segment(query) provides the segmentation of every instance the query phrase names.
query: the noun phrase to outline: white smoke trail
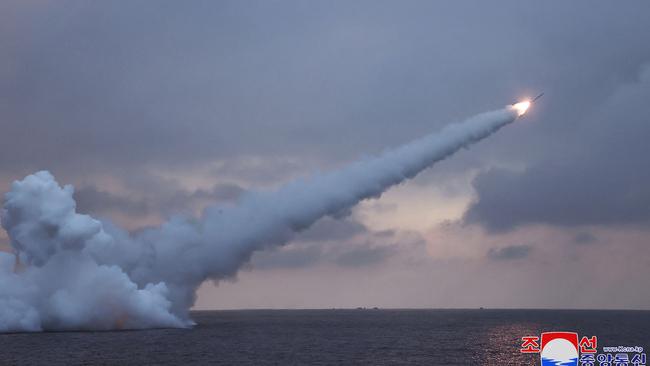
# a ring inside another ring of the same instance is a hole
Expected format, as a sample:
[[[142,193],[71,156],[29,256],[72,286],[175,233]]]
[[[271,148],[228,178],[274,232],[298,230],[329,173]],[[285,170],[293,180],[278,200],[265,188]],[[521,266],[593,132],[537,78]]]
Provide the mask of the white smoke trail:
[[[0,252],[0,332],[75,329],[103,329],[192,326],[188,311],[195,301],[195,290],[206,279],[220,279],[235,275],[239,268],[249,260],[254,251],[287,243],[295,233],[308,227],[323,216],[337,214],[368,198],[377,197],[390,187],[414,176],[424,169],[465,147],[486,137],[517,118],[517,110],[511,107],[482,114],[374,158],[358,161],[340,170],[292,182],[275,191],[247,194],[233,207],[212,207],[205,210],[201,218],[175,217],[159,227],[131,236],[121,229],[76,212],[72,186],[61,187],[49,172],[41,171],[14,183],[6,195],[1,217],[15,254]]]

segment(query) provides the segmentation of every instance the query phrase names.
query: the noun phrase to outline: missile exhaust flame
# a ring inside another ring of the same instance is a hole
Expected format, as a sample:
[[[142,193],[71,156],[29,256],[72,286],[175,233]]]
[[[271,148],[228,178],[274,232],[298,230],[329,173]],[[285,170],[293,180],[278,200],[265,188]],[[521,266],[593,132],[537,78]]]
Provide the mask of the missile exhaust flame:
[[[513,105],[513,107],[517,112],[518,116],[521,116],[525,114],[529,108],[531,104],[531,102],[529,101],[523,101]]]
[[[522,116],[528,111],[529,107],[544,95],[544,91],[533,98],[531,99],[533,100],[529,99],[523,101],[512,104],[511,107],[516,110],[518,116]]]

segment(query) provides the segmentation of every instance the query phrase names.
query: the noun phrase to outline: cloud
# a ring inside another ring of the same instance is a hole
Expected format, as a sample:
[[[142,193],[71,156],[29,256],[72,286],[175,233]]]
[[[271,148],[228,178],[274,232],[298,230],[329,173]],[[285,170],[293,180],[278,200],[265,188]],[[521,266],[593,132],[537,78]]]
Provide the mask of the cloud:
[[[305,268],[316,264],[322,259],[323,255],[322,250],[319,246],[312,245],[308,246],[288,247],[270,251],[260,252],[254,255],[251,263],[251,267],[256,270],[291,269]]]
[[[500,248],[491,248],[487,253],[487,257],[492,260],[509,260],[522,259],[528,257],[532,251],[532,247],[529,245],[513,245]]]
[[[385,262],[399,253],[399,248],[393,244],[374,244],[351,241],[343,241],[329,244],[323,243],[299,243],[283,248],[256,253],[251,260],[251,267],[255,270],[272,270],[285,269],[294,270],[312,267],[320,265],[350,268],[362,268]]]
[[[117,211],[133,215],[142,215],[150,212],[150,207],[146,200],[142,199],[136,199],[129,197],[119,195],[98,189],[93,186],[86,186],[75,190],[74,195],[79,211],[86,213],[103,213]]]
[[[598,241],[598,238],[594,235],[588,232],[580,232],[575,235],[573,240],[576,244],[585,245],[592,244]]]
[[[650,219],[650,171],[646,169],[649,147],[650,125],[647,118],[650,113],[647,102],[650,98],[650,83],[639,76],[637,80],[621,86],[581,122],[576,138],[567,140],[565,134],[569,126],[559,129],[556,137],[563,142],[549,141],[553,148],[543,160],[531,163],[523,172],[496,168],[490,169],[478,175],[473,183],[478,198],[468,209],[465,215],[465,222],[479,223],[493,232],[511,230],[518,225],[537,224],[548,224],[568,227],[590,225],[646,225]]]
[[[358,237],[367,238],[374,234],[363,225],[352,217],[348,217],[341,219],[336,219],[329,217],[324,217],[308,229],[298,234],[294,240],[295,244],[291,244],[285,247],[257,253],[253,256],[251,267],[258,270],[283,269],[295,269],[308,267],[332,261],[332,252],[342,250],[354,250],[356,243],[354,239]]]
[[[369,229],[358,221],[352,215],[342,219],[335,219],[328,217],[321,219],[312,227],[295,237],[294,243],[282,248],[257,253],[253,256],[251,267],[258,270],[287,269],[297,269],[311,267],[319,265],[332,265],[340,267],[363,267],[380,263],[399,253],[399,249],[394,241],[410,243],[413,239],[391,230],[383,230],[375,231]]]
[[[201,205],[205,206],[210,203],[231,202],[239,198],[245,191],[242,187],[229,183],[216,184],[210,189],[198,189],[193,191],[165,189],[159,191],[145,192],[139,192],[132,195],[113,193],[99,189],[94,186],[85,186],[79,189],[75,190],[74,197],[80,212],[89,213],[97,213],[106,215],[117,214],[125,214],[131,216],[140,216],[152,214],[162,216],[181,211],[192,211]]]
[[[297,240],[304,241],[311,241],[320,242],[318,241],[346,240],[360,234],[364,234],[368,233],[368,229],[364,225],[357,221],[352,219],[345,219],[339,220],[331,218],[324,218],[319,221],[310,229],[300,234],[297,238]]]
[[[335,258],[335,263],[343,267],[355,267],[372,265],[383,262],[388,258],[395,254],[396,249],[395,246],[375,246],[366,244],[340,254]]]

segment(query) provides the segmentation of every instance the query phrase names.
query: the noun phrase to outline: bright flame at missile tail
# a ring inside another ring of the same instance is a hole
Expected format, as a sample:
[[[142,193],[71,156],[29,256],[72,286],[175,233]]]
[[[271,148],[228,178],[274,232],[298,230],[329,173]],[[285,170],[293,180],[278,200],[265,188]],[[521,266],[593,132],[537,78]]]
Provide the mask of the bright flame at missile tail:
[[[513,104],[513,108],[517,111],[518,115],[519,116],[520,116],[524,115],[527,111],[531,104],[531,102],[529,101],[524,101]]]

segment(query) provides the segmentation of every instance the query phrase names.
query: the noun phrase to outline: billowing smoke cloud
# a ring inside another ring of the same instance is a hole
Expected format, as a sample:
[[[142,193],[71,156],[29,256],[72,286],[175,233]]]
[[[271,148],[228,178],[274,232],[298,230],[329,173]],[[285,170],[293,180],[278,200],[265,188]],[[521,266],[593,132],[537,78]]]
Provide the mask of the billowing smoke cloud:
[[[234,276],[240,267],[249,260],[254,251],[287,243],[295,233],[305,229],[324,216],[340,214],[362,200],[381,195],[388,188],[414,176],[425,168],[465,147],[486,137],[518,117],[515,108],[508,108],[482,114],[374,158],[361,160],[337,171],[291,182],[275,191],[246,193],[236,205],[222,205],[207,208],[200,218],[177,216],[158,227],[130,236],[125,230],[76,212],[72,186],[61,187],[49,172],[41,171],[14,183],[6,195],[2,215],[2,225],[10,236],[14,254],[0,252],[0,331],[29,331],[69,329],[102,329],[192,326],[189,311],[195,300],[195,290],[206,279],[217,280]]]

